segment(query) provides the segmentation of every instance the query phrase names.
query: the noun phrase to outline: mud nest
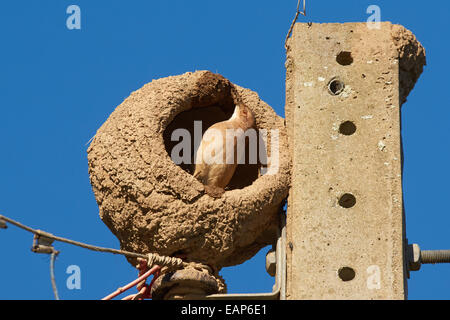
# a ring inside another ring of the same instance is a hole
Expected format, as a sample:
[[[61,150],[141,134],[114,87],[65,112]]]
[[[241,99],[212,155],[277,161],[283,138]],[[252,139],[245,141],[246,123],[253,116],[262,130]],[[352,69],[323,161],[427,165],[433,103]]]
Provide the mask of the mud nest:
[[[290,164],[284,120],[279,116],[253,92],[233,84],[222,76],[206,71],[199,71],[152,81],[130,95],[110,116],[98,131],[88,150],[89,171],[91,182],[99,208],[100,217],[119,240],[122,249],[142,253],[156,253],[169,256],[176,255],[186,257],[186,260],[207,264],[217,269],[242,263],[252,257],[263,247],[274,242],[276,226],[282,203],[287,196],[290,180]],[[279,139],[278,169],[275,173],[261,175],[261,164],[240,164],[222,198],[215,199],[206,194],[203,185],[192,176],[193,165],[185,164],[178,165],[173,162],[170,155],[175,142],[171,142],[171,133],[178,128],[184,128],[192,132],[194,120],[202,120],[202,133],[212,124],[230,118],[238,98],[254,112],[257,130],[268,129],[267,155],[271,157],[271,142],[275,135],[269,130],[277,130]],[[133,265],[137,262],[129,259]]]

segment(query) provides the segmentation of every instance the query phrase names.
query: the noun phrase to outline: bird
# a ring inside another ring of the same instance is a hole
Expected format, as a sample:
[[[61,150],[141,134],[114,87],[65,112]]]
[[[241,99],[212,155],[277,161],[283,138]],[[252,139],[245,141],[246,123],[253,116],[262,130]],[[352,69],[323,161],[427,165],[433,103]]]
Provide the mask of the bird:
[[[202,139],[195,155],[195,168],[193,176],[205,185],[205,192],[213,198],[220,198],[224,193],[226,187],[231,180],[237,167],[239,160],[245,155],[245,148],[237,148],[238,141],[245,141],[245,136],[248,130],[255,129],[255,119],[254,115],[248,106],[241,102],[235,105],[234,113],[228,120],[216,123],[207,129],[203,135]],[[231,131],[233,135],[232,140],[227,138],[227,133]],[[244,154],[237,154],[239,151]]]

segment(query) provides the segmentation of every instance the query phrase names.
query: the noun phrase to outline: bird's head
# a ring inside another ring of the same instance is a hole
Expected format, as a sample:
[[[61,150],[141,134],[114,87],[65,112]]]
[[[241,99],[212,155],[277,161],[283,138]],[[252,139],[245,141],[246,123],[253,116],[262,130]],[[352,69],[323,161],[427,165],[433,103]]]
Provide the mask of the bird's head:
[[[252,111],[244,104],[241,103],[236,105],[235,113],[236,117],[244,123],[247,129],[256,127],[255,126],[255,119]]]

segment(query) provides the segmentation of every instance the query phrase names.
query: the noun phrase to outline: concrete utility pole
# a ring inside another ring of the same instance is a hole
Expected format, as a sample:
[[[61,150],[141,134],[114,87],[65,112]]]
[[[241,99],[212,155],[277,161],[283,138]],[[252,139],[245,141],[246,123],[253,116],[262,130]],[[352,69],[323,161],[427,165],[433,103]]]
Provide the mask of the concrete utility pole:
[[[400,26],[381,22],[381,29],[369,29],[365,23],[327,24],[297,24],[288,43],[287,72],[287,93],[286,114],[293,164],[292,184],[287,215],[287,299],[405,299],[407,295],[407,273],[405,224],[402,194],[402,157],[400,108],[422,71],[425,60],[425,52],[412,33]]]

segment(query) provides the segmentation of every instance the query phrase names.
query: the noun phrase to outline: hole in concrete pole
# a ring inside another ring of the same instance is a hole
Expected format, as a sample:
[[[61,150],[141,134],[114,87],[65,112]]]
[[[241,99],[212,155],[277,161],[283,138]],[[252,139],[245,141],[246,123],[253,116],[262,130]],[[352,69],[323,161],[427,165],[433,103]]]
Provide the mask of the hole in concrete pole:
[[[343,267],[338,270],[338,275],[341,280],[346,282],[354,279],[356,274],[354,270],[355,269],[353,269],[349,267]]]
[[[339,95],[343,91],[345,86],[343,82],[338,79],[333,79],[329,82],[328,87],[330,94],[335,95]]]
[[[342,196],[341,197],[339,200],[339,205],[344,208],[349,208],[353,207],[356,203],[356,198],[351,194],[347,193]]]
[[[356,131],[356,127],[354,123],[350,121],[346,121],[341,124],[339,128],[339,132],[344,135],[348,135],[346,136],[353,135]]]
[[[342,51],[337,55],[336,60],[340,65],[347,66],[352,64],[353,62],[353,58],[351,52],[346,51]]]

